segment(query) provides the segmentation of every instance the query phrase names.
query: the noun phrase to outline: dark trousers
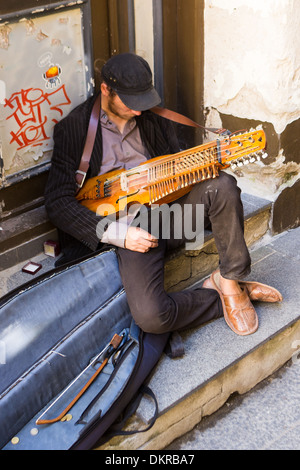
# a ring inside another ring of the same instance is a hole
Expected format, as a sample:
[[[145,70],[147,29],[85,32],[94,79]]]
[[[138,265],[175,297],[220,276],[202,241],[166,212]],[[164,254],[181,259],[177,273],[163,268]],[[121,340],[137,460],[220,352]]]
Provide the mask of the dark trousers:
[[[168,250],[178,247],[187,241],[184,235],[179,239],[174,238],[174,232],[171,227],[170,238],[166,239],[160,238],[158,247],[150,250],[146,253],[140,253],[118,248],[118,256],[120,272],[133,318],[144,331],[158,334],[172,331],[181,330],[197,326],[219,317],[223,314],[220,298],[217,292],[210,289],[196,288],[174,293],[167,293],[164,288],[164,268],[165,256]],[[221,273],[225,278],[237,280],[244,278],[250,271],[250,257],[244,238],[244,225],[243,208],[240,197],[240,190],[237,186],[235,178],[222,172],[218,178],[205,181],[195,185],[191,191],[176,202],[183,207],[187,205],[193,208],[191,217],[195,219],[196,215],[196,204],[204,204],[204,227],[212,230],[215,240],[219,256]],[[193,220],[193,226],[196,227],[196,220]]]

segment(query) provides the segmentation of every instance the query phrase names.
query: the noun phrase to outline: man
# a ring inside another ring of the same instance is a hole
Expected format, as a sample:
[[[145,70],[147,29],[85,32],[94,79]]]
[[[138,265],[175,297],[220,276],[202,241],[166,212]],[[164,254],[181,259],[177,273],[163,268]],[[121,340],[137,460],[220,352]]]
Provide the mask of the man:
[[[243,234],[243,211],[239,190],[233,177],[223,172],[215,180],[208,180],[195,185],[189,193],[175,202],[183,208],[188,206],[193,208],[191,216],[195,220],[197,204],[204,204],[205,226],[212,228],[220,258],[220,268],[204,284],[202,288],[167,294],[164,289],[164,260],[166,251],[186,242],[185,238],[177,239],[171,233],[168,239],[151,235],[151,226],[148,231],[133,224],[129,226],[121,222],[112,222],[102,234],[100,243],[97,234],[97,228],[100,218],[93,212],[79,204],[75,197],[77,189],[75,175],[79,166],[94,100],[94,96],[75,109],[55,127],[54,138],[55,143],[51,168],[45,195],[46,206],[50,219],[58,228],[65,262],[95,251],[105,244],[116,245],[120,271],[131,312],[137,324],[145,331],[160,333],[194,327],[224,315],[229,327],[239,335],[251,334],[257,330],[258,322],[251,300],[281,301],[280,293],[273,288],[257,283],[240,282],[250,271],[250,258]],[[160,104],[160,99],[152,83],[152,74],[147,62],[137,55],[126,53],[111,58],[104,66],[101,73],[101,113],[87,177],[91,177],[121,168],[130,169],[153,157],[175,153],[180,150],[173,124],[151,112],[151,108]]]

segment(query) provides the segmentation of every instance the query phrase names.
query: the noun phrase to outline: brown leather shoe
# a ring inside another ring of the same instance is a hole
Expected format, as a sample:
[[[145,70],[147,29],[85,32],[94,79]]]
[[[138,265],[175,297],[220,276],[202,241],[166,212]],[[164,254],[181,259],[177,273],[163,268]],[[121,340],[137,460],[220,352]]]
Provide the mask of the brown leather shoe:
[[[273,287],[263,284],[256,282],[252,282],[246,281],[244,282],[239,282],[241,287],[246,289],[249,295],[250,300],[252,301],[275,302],[279,302],[283,300],[281,293]]]
[[[250,300],[246,289],[242,287],[242,291],[240,294],[230,295],[224,295],[219,288],[215,278],[219,272],[218,270],[213,272],[209,279],[204,282],[203,287],[215,289],[219,294],[222,302],[224,317],[227,324],[236,334],[243,336],[253,334],[258,328],[258,318],[255,310]]]

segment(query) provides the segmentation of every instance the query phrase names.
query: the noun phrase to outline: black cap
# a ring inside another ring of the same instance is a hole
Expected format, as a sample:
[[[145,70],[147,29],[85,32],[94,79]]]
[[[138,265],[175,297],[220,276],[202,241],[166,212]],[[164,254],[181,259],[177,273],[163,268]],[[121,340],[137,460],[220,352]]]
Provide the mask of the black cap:
[[[115,90],[122,102],[129,108],[136,111],[144,111],[158,105],[161,101],[159,96],[152,83],[152,73],[148,63],[140,56],[130,53],[123,53],[110,58],[102,68],[102,76],[108,86]]]

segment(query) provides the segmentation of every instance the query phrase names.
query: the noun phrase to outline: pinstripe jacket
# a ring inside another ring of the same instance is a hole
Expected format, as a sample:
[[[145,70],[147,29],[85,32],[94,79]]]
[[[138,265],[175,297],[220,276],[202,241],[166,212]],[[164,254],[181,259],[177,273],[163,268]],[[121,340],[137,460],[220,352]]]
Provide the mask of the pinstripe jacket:
[[[50,220],[58,229],[61,247],[64,254],[63,263],[82,257],[102,247],[95,231],[100,218],[93,212],[79,204],[75,197],[76,189],[75,173],[79,166],[84,146],[90,117],[95,97],[91,97],[76,108],[65,118],[56,125],[54,131],[54,148],[48,180],[45,192],[45,204]],[[154,114],[149,111],[136,118],[143,143],[152,157],[178,152],[180,149],[174,128],[171,122]],[[97,175],[101,166],[102,156],[102,140],[101,125],[99,124],[94,147],[90,162],[90,167],[87,177],[93,177]]]

